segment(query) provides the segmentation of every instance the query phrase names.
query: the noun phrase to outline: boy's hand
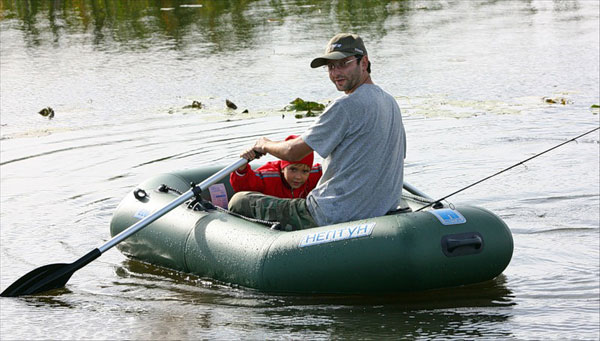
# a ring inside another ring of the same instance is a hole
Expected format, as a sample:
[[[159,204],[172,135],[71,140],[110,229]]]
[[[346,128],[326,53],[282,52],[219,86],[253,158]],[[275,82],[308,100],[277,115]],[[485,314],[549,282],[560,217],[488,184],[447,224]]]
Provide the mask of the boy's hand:
[[[237,169],[237,172],[242,174],[246,172],[246,167],[247,169],[248,164],[246,164],[242,166]]]

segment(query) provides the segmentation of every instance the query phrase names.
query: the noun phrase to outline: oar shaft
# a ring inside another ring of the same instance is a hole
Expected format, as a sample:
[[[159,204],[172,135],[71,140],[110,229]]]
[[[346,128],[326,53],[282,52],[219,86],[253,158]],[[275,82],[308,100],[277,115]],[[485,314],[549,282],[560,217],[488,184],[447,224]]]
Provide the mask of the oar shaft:
[[[161,217],[194,196],[194,192],[190,189],[169,203],[169,204],[134,224],[114,237],[106,243],[98,248],[102,254],[103,253],[111,248]],[[241,159],[206,179],[197,186],[203,191],[225,177],[238,168],[244,165],[248,162],[246,159],[241,158]]]
[[[428,200],[434,200],[426,194],[421,191],[415,187],[408,183],[404,181],[403,184],[404,189],[413,194],[419,196]]]
[[[242,158],[206,179],[198,185],[202,191],[206,190],[209,187],[222,179],[237,169],[244,165],[248,163],[248,160]]]

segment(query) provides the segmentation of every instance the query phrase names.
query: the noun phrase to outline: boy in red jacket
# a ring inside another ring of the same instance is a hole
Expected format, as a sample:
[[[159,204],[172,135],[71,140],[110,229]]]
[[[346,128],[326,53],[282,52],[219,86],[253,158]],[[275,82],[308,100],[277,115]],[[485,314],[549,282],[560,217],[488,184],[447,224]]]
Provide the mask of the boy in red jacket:
[[[311,153],[299,161],[292,162],[281,160],[268,162],[256,170],[252,170],[249,164],[244,165],[230,175],[230,182],[235,192],[244,191],[253,191],[260,192],[264,194],[284,198],[306,198],[309,192],[316,187],[318,181],[322,175],[322,169],[320,164],[313,165],[314,153]],[[295,135],[289,135],[286,140],[292,139],[298,137]]]

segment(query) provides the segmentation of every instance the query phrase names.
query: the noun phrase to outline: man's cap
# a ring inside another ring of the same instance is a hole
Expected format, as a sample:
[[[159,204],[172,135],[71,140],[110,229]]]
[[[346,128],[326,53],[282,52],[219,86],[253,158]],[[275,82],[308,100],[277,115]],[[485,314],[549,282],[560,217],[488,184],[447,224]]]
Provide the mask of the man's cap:
[[[362,56],[367,55],[367,51],[362,40],[358,35],[346,33],[340,33],[333,37],[326,46],[325,54],[313,60],[310,65],[313,69],[327,64],[328,60],[338,60],[355,55],[360,55]]]
[[[312,168],[314,159],[314,153],[312,152],[306,156],[302,159],[298,161],[289,161],[281,160],[280,166],[282,171],[283,169],[291,164],[304,164]],[[298,135],[290,135],[284,140],[289,140],[294,139],[298,137]]]

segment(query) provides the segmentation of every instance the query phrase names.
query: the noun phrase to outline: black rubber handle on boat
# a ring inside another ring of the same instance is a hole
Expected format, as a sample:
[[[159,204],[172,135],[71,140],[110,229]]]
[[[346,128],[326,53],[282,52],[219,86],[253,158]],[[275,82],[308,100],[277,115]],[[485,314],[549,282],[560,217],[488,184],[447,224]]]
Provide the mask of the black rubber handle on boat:
[[[481,247],[482,243],[482,241],[481,237],[477,236],[473,236],[472,238],[466,239],[454,239],[450,238],[446,240],[447,246],[447,251],[452,252],[456,249],[460,247],[468,246],[472,246],[477,249]]]
[[[442,252],[449,257],[461,256],[478,253],[482,251],[484,244],[483,237],[477,232],[469,232],[467,233],[463,233],[443,236],[441,242]]]

